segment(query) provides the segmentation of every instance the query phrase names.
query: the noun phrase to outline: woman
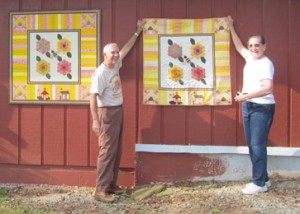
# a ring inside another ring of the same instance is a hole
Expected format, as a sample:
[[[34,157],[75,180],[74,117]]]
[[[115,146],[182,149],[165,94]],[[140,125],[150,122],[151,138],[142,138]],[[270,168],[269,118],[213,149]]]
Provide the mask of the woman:
[[[271,185],[267,171],[267,146],[269,133],[273,120],[275,108],[275,101],[273,93],[273,83],[274,67],[271,61],[265,55],[266,45],[264,37],[259,35],[252,36],[248,39],[247,48],[243,45],[234,28],[232,19],[229,15],[227,19],[227,23],[236,49],[246,61],[243,72],[243,87],[242,92],[238,92],[234,99],[238,102],[242,102],[242,110],[244,126],[244,130],[247,144],[249,149],[249,153],[252,164],[252,183],[247,184],[241,191],[245,194],[255,194],[261,192],[266,192]]]

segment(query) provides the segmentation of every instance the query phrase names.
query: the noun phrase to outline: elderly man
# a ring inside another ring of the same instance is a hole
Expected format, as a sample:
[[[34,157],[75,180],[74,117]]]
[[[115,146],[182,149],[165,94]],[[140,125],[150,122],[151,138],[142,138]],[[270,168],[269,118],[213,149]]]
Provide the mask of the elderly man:
[[[116,184],[121,156],[123,117],[123,108],[122,110],[123,99],[121,83],[119,73],[123,59],[133,47],[139,35],[143,31],[144,22],[139,20],[137,23],[137,30],[119,52],[119,46],[115,43],[111,43],[104,46],[103,53],[104,60],[102,63],[95,71],[92,77],[92,81],[90,91],[90,107],[93,123],[92,128],[98,137],[99,153],[97,161],[96,189],[94,195],[96,200],[107,202],[111,202],[115,200],[114,195],[110,194],[120,190]]]

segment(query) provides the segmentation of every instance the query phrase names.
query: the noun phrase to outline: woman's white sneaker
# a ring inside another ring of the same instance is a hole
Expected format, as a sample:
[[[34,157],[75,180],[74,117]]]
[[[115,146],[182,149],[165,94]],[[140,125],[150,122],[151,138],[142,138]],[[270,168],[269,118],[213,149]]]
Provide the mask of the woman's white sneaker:
[[[265,181],[265,185],[268,189],[269,188],[271,187],[271,183],[270,180],[266,182]],[[254,184],[252,182],[247,184],[246,183],[245,187],[249,186],[250,184]]]
[[[269,179],[266,183],[265,181],[265,184],[267,188],[271,187],[271,181]]]
[[[252,194],[256,194],[261,192],[265,192],[269,190],[268,189],[266,185],[262,187],[258,186],[253,183],[251,183],[247,185],[246,186],[243,190],[242,188],[242,193],[249,195]]]

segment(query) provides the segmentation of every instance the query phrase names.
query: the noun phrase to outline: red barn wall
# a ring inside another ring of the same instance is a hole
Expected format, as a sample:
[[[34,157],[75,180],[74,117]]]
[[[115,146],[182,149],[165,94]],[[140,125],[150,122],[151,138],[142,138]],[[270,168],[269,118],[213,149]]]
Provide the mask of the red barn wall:
[[[299,40],[300,34],[300,2],[296,0],[285,1],[281,0],[150,0],[9,0],[0,0],[0,90],[0,182],[50,183],[55,184],[80,185],[95,185],[95,167],[98,150],[97,145],[97,139],[91,131],[91,118],[88,105],[75,106],[69,105],[43,105],[9,104],[9,11],[41,11],[78,10],[97,9],[101,10],[101,45],[115,40],[121,47],[135,31],[137,19],[146,18],[198,18],[221,17],[230,15],[234,18],[236,29],[244,43],[248,36],[255,33],[264,34],[267,40],[267,54],[275,64],[275,93],[277,104],[274,124],[270,136],[270,146],[300,147],[299,123],[300,119],[300,85],[298,81],[300,75],[298,63],[300,44]],[[139,38],[136,45],[124,61],[121,75],[125,101],[124,102],[125,117],[123,155],[121,164],[119,184],[130,186],[134,184],[135,160],[135,144],[207,145],[242,146],[244,142],[240,105],[235,103],[231,106],[223,107],[182,107],[146,106],[142,104],[143,76],[143,57],[142,38]],[[241,89],[243,60],[231,46],[231,79],[233,91]],[[156,156],[149,154],[141,154],[138,161],[144,161],[151,165]],[[193,161],[194,156],[187,157],[183,156],[179,160]],[[169,160],[175,160],[173,155],[168,155]],[[190,173],[185,168],[184,173]]]

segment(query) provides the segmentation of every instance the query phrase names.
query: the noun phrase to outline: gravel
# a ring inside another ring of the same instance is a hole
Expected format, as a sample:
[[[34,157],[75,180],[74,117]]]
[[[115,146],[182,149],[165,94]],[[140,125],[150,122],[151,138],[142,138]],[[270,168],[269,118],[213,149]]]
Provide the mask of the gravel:
[[[300,213],[300,179],[288,179],[276,177],[271,177],[272,181],[272,186],[267,193],[262,193],[255,195],[244,195],[240,192],[246,182],[208,182],[182,181],[166,184],[167,187],[165,191],[140,201],[134,201],[130,196],[133,190],[128,190],[122,194],[117,196],[117,200],[112,203],[105,203],[96,201],[91,195],[95,188],[89,187],[67,186],[45,185],[19,184],[0,184],[0,194],[8,196],[0,199],[0,213],[6,210],[16,210],[20,213],[93,213],[109,214],[114,213],[125,213],[135,214],[142,213],[170,213],[174,214],[213,213],[270,213],[274,214],[289,213]]]

